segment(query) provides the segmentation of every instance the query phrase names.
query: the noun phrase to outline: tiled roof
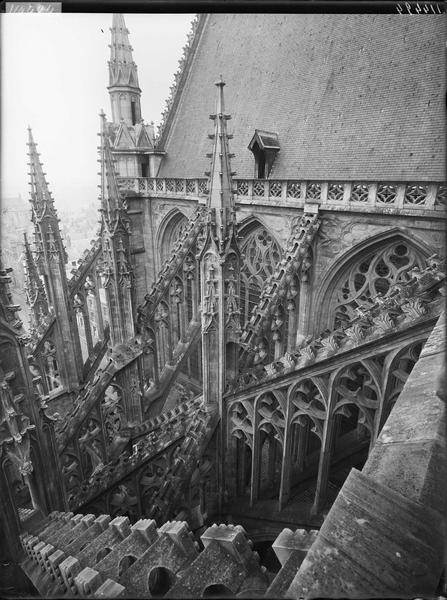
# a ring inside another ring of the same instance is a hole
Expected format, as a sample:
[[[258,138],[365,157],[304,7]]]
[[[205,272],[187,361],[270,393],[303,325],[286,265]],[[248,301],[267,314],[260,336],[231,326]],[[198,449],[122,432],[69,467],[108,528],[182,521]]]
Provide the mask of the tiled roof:
[[[255,160],[247,147],[256,129],[277,132],[281,149],[269,177],[306,179],[443,180],[445,167],[444,151],[445,87],[445,15],[417,15],[217,14],[208,17],[165,144],[168,155],[161,165],[160,177],[201,177],[209,168],[209,161],[204,155],[211,150],[207,134],[212,132],[212,124],[208,117],[215,109],[215,82],[221,73],[226,84],[225,91],[226,111],[232,115],[228,131],[235,133],[229,149],[236,155],[231,164],[238,177],[253,177]]]

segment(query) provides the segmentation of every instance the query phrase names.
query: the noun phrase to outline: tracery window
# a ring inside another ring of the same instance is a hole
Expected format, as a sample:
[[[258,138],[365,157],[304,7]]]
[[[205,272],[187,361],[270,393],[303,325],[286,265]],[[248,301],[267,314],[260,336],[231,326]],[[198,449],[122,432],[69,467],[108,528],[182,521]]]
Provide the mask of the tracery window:
[[[161,256],[162,262],[166,261],[170,256],[172,250],[176,243],[183,234],[188,223],[188,219],[182,215],[177,215],[177,218],[174,218],[167,227],[164,234],[162,243],[161,248]]]
[[[329,310],[333,327],[338,327],[356,316],[355,309],[359,307],[369,307],[373,302],[375,297],[379,295],[386,295],[392,285],[400,281],[406,281],[410,279],[408,272],[415,266],[422,267],[424,261],[422,253],[403,240],[399,240],[382,249],[370,251],[369,254],[364,254],[352,264],[348,268],[340,278],[333,292]]]
[[[241,248],[242,253],[246,256],[241,269],[241,286],[240,290],[241,312],[243,323],[245,323],[249,320],[253,307],[259,302],[261,290],[264,285],[274,272],[275,268],[281,259],[281,251],[278,244],[265,228],[261,226],[250,232],[246,238]]]

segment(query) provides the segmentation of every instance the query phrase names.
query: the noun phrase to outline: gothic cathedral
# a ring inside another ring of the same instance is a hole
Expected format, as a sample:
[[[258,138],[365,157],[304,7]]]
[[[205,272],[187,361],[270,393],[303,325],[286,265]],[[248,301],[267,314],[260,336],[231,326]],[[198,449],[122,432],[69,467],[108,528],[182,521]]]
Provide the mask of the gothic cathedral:
[[[21,322],[9,288],[10,269],[0,264],[1,401],[0,406],[0,522],[2,559],[16,562],[42,597],[245,597],[290,598],[431,596],[444,593],[447,482],[444,359],[445,204],[447,195],[443,130],[445,115],[445,21],[443,15],[201,14],[194,20],[158,132],[143,120],[142,91],[124,17],[113,15],[109,69],[110,118],[101,110],[99,125],[100,229],[76,269],[69,273],[57,211],[31,129],[27,132],[33,239],[24,239],[26,298],[32,319],[29,328]]]

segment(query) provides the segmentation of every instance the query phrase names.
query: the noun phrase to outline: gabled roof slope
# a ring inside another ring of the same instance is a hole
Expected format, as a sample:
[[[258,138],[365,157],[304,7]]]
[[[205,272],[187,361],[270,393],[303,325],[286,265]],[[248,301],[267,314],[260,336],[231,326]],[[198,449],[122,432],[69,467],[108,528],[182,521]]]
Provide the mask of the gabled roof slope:
[[[444,180],[445,59],[445,15],[337,15],[215,14],[208,17],[180,98],[164,148],[168,154],[161,166],[159,177],[202,177],[208,166],[205,155],[208,150],[209,116],[215,109],[214,84],[221,73],[226,83],[226,104],[233,118],[228,129],[235,134],[232,142],[233,164],[238,177],[253,177],[254,159],[247,147],[256,129],[277,132],[281,148],[270,174],[270,178],[400,180]]]

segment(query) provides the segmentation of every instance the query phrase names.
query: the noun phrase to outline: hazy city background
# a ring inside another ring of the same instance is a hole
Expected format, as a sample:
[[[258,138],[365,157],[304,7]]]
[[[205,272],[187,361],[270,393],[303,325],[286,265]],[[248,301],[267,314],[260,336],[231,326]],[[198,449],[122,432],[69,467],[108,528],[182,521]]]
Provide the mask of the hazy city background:
[[[0,15],[2,47],[1,68],[1,243],[4,265],[15,268],[12,274],[14,299],[25,308],[24,319],[27,324],[24,298],[20,291],[23,285],[23,271],[21,260],[24,231],[31,232],[27,156],[27,125],[31,126],[60,218],[70,262],[75,261],[88,246],[98,226],[98,175],[99,113],[102,108],[110,120],[110,104],[107,90],[110,35],[112,14],[31,14],[15,13]],[[125,16],[142,91],[142,115],[146,122],[154,121],[157,128],[178,64],[194,14],[132,14]]]

